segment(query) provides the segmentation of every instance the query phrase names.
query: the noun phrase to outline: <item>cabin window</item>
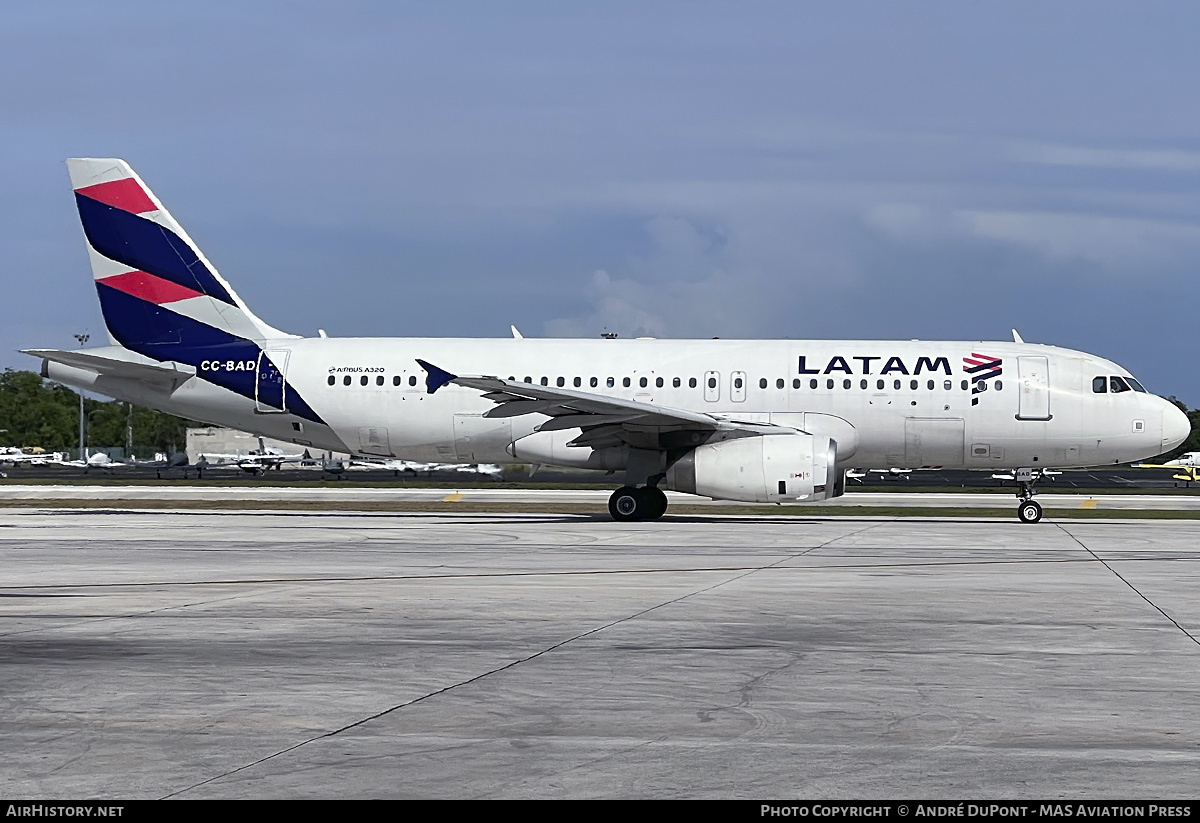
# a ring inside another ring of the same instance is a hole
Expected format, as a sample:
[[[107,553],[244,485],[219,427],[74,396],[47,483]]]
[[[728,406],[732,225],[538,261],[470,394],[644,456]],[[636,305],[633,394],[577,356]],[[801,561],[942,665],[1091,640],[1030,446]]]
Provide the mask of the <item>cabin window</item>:
[[[336,380],[335,376],[331,375],[327,379],[328,385],[332,386],[336,384]]]
[[[573,379],[573,386],[577,388],[582,386],[582,379],[578,376]]]
[[[810,378],[810,389],[816,389],[818,386],[818,381],[816,378],[812,378],[811,380]]]
[[[843,380],[843,389],[849,390],[851,388],[852,382],[849,378]]]
[[[961,383],[961,389],[965,391],[966,390],[968,389],[968,380],[962,380]]]
[[[689,379],[689,387],[692,388],[696,388],[697,384],[697,380],[694,377]]]
[[[901,380],[897,379],[895,380],[894,381],[894,390],[900,390],[901,388]]]
[[[408,381],[410,386],[416,386],[417,384],[417,379],[415,375],[413,375],[409,377],[409,381]]]
[[[639,379],[639,386],[642,388],[646,388],[648,385],[648,380],[645,376]]]
[[[672,383],[673,388],[677,388],[681,387],[681,379],[677,377],[674,377]]]
[[[948,391],[952,389],[952,385],[953,385],[951,380],[945,380],[943,386],[944,390]]]
[[[360,385],[365,386],[367,385],[369,380],[368,376],[364,375],[360,377]]]
[[[395,375],[393,378],[393,386],[400,386],[402,381],[401,375]]]
[[[629,377],[625,377],[622,381],[622,385],[627,388],[630,387],[631,383],[631,379]]]
[[[800,378],[794,378],[792,384],[792,389],[800,389],[802,384]]]
[[[827,390],[832,390],[835,385],[835,381],[830,377],[827,381]]]
[[[590,378],[589,385],[594,388],[598,386],[598,378],[594,376]]]
[[[657,388],[662,388],[664,385],[664,379],[661,377],[657,377],[655,384]]]
[[[927,381],[927,389],[930,390],[934,390],[935,388],[935,381],[931,379]]]
[[[1127,383],[1120,376],[1112,376],[1110,379],[1110,389],[1112,393],[1117,393],[1129,391],[1131,390]]]
[[[994,385],[994,390],[998,391],[1002,390],[1003,385],[1003,381],[997,380]]]
[[[735,389],[741,389],[743,385],[743,380],[739,377],[735,377],[733,383]]]
[[[860,381],[860,389],[865,390],[868,388],[868,382],[865,378]]]
[[[557,387],[565,387],[565,378],[561,376],[557,378],[556,383]]]
[[[785,380],[781,378],[776,380],[776,389],[785,389]]]
[[[717,381],[715,377],[709,377],[707,383],[708,381],[708,388],[712,389],[717,387]]]
[[[347,386],[351,385],[352,380],[351,376],[347,375],[343,378],[343,383],[346,387]]]
[[[376,378],[376,386],[380,386],[384,385],[384,376],[379,374]]]
[[[530,384],[532,383],[532,380],[531,376],[525,376],[523,382]]]
[[[917,390],[919,385],[918,381],[914,379],[910,381],[910,390]]]
[[[540,379],[540,384],[543,386],[548,386],[548,377],[544,376],[543,375]]]
[[[878,379],[876,385],[877,390],[883,390],[885,387],[885,381],[882,379]]]
[[[1146,393],[1146,391],[1138,381],[1131,377],[1127,377],[1126,380],[1135,391],[1139,392]]]

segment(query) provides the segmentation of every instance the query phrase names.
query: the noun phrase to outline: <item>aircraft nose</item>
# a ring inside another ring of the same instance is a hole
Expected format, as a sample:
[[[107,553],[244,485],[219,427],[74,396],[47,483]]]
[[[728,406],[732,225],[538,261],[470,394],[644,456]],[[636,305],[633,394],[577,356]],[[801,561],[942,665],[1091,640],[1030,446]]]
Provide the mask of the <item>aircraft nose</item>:
[[[1186,440],[1191,431],[1191,424],[1187,416],[1174,404],[1167,402],[1163,411],[1162,446],[1164,452],[1174,448]]]

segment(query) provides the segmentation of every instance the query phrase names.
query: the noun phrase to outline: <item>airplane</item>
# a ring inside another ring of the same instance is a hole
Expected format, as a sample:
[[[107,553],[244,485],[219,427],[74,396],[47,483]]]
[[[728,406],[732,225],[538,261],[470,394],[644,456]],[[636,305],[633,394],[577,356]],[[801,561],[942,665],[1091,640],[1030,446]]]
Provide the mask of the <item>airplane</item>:
[[[297,454],[286,454],[280,449],[264,446],[263,437],[259,437],[259,449],[249,451],[246,455],[236,454],[203,453],[198,456],[204,460],[209,468],[217,468],[232,465],[248,473],[263,475],[270,469],[280,469],[283,464],[313,460],[307,451]]]
[[[94,454],[87,454],[85,451],[85,457],[82,459],[63,461],[61,465],[73,467],[83,468],[85,474],[94,469],[98,469],[110,472],[112,469],[126,466],[127,464],[123,462],[114,460],[105,452],[98,452]]]
[[[52,453],[36,452],[28,453],[18,447],[0,447],[0,465],[7,464],[14,467],[19,464],[26,463],[33,465],[43,465],[53,463],[62,463],[66,456],[61,452]]]
[[[252,312],[130,166],[121,159],[83,158],[67,162],[110,346],[78,350],[31,349],[45,378],[173,414],[246,430],[309,448],[421,462],[520,463],[624,472],[623,484],[609,496],[609,513],[619,522],[654,520],[667,510],[666,489],[726,500],[767,503],[815,502],[844,494],[846,469],[945,467],[1014,472],[1019,520],[1037,523],[1043,510],[1033,498],[1041,470],[1118,464],[1169,451],[1187,438],[1191,423],[1174,405],[1150,393],[1117,363],[1083,352],[1024,342],[1014,330],[1013,341],[745,340],[567,339],[305,338],[273,328]]]
[[[396,459],[366,458],[357,458],[350,461],[351,467],[390,470],[397,476],[403,473],[414,475],[424,474],[428,477],[435,472],[456,472],[494,476],[502,475],[502,467],[497,464],[468,464],[425,462],[419,462]]]
[[[1133,468],[1156,468],[1176,470],[1172,479],[1193,482],[1200,482],[1200,452],[1187,452],[1174,459],[1166,461],[1162,464],[1142,463],[1134,463]]]

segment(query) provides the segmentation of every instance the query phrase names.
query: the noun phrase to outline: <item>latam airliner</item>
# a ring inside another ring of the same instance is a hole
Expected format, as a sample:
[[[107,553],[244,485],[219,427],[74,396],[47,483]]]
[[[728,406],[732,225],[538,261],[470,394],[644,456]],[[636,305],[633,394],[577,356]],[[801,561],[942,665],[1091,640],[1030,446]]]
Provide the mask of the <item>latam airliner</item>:
[[[276,330],[254,314],[123,159],[69,159],[68,166],[110,346],[73,351],[27,350],[43,360],[42,374],[52,380],[155,409],[317,449],[415,461],[470,463],[531,463],[604,470],[624,478],[609,500],[616,521],[658,519],[668,507],[664,489],[728,500],[777,503],[820,501],[842,494],[846,468],[938,467],[1012,471],[1017,481],[1018,515],[1023,522],[1038,522],[1042,509],[1033,498],[1036,481],[1049,469],[1116,464],[1162,454],[1185,440],[1190,422],[1174,405],[1147,392],[1127,370],[1101,357],[1051,346],[1013,342],[588,339],[304,338]]]

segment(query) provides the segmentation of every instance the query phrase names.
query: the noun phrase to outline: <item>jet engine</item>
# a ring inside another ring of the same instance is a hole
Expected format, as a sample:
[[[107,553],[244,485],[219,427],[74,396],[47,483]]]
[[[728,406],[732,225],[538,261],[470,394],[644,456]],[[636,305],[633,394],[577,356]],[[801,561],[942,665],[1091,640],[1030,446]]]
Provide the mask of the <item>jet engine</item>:
[[[839,496],[844,490],[836,464],[838,444],[829,437],[798,432],[791,434],[745,437],[702,445],[684,455],[667,470],[665,484],[667,489],[720,499],[750,502],[810,502]]]

